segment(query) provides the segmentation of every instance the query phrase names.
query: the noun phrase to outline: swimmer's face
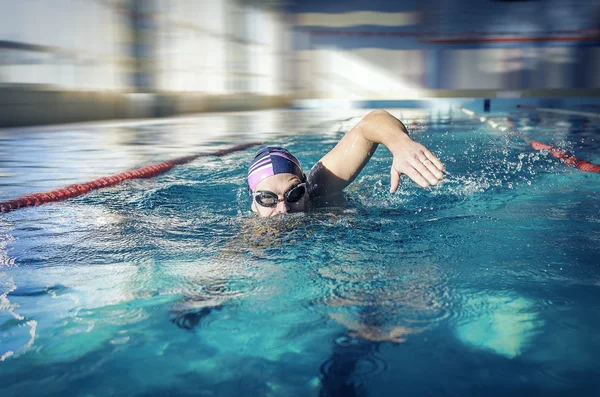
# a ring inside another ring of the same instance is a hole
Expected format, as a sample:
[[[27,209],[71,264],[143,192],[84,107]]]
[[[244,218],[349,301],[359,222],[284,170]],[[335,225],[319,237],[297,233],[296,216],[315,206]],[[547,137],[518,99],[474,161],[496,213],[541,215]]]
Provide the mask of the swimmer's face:
[[[289,213],[305,211],[308,195],[306,192],[303,197],[295,203],[284,200],[284,194],[302,182],[299,177],[293,174],[277,174],[263,179],[256,187],[252,193],[256,193],[262,191],[271,192],[277,195],[278,201],[274,207],[266,207],[259,204],[253,194],[252,205],[252,210],[257,213],[260,217],[266,217]]]

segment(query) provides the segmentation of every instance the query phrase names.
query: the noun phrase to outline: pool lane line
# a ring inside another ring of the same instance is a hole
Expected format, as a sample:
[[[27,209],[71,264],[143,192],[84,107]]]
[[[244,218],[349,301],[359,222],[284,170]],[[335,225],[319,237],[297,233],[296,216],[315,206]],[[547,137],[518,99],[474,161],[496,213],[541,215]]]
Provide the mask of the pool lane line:
[[[541,112],[554,113],[558,114],[571,115],[576,115],[585,117],[596,118],[600,118],[600,113],[587,112],[570,110],[564,109],[559,109],[539,107],[526,105],[522,105],[518,104],[516,108],[533,110]]]
[[[482,122],[486,122],[494,128],[503,131],[511,130],[515,134],[534,149],[539,151],[546,150],[554,157],[567,166],[576,168],[584,172],[599,173],[600,175],[600,166],[584,160],[582,160],[567,151],[532,139],[518,131],[513,119],[506,116],[506,120],[509,124],[509,128],[484,116],[479,116],[474,112],[468,109],[458,107],[462,112],[478,119]]]
[[[529,141],[529,145],[534,149],[539,151],[546,150],[554,157],[567,166],[575,168],[585,172],[600,173],[600,166],[584,160],[582,160],[564,149],[557,148],[551,145],[548,145],[538,141],[532,140],[526,137],[517,130],[514,121],[511,117],[507,117],[507,121],[511,124],[513,131],[523,138],[527,138]]]
[[[480,122],[489,124],[492,127],[499,130],[504,132],[508,130],[510,128],[508,127],[496,122],[494,119],[488,117],[482,116],[477,115],[475,112],[465,108],[458,106],[455,107],[460,110],[464,113],[472,117],[479,119]]]
[[[196,154],[145,166],[141,168],[122,172],[114,175],[99,178],[92,181],[80,184],[73,184],[56,190],[28,195],[20,198],[4,202],[0,202],[0,213],[7,213],[22,208],[41,205],[46,203],[62,201],[83,195],[95,190],[114,186],[124,181],[132,179],[139,179],[155,177],[168,171],[175,166],[186,164],[200,157],[220,157],[230,153],[239,151],[262,144],[259,142],[251,142],[212,152]]]

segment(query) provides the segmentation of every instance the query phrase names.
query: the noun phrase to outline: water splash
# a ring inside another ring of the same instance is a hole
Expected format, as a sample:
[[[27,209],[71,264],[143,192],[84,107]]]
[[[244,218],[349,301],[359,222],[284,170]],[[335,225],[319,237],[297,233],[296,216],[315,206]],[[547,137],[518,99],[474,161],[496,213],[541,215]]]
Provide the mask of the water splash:
[[[0,290],[3,291],[0,295],[0,312],[5,311],[19,324],[27,325],[29,328],[28,334],[29,338],[22,346],[15,349],[11,349],[4,352],[0,351],[0,362],[12,357],[17,357],[27,352],[33,345],[36,337],[37,321],[32,319],[26,321],[26,318],[15,311],[19,306],[13,303],[8,299],[8,295],[12,292],[17,289],[17,287],[12,278],[7,274],[3,272],[0,272]]]

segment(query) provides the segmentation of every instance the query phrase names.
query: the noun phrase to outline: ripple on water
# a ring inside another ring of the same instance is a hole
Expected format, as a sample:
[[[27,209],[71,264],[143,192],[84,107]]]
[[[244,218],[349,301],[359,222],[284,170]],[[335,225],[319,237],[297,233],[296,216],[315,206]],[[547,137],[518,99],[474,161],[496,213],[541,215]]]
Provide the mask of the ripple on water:
[[[372,354],[366,357],[359,357],[351,364],[355,366],[354,370],[349,379],[357,379],[366,377],[381,373],[387,370],[387,361],[378,355]],[[337,365],[335,357],[327,360],[321,365],[320,370],[321,374],[325,377],[330,376],[335,376],[338,369],[334,367]]]
[[[104,306],[104,307],[92,310],[88,310],[74,309],[72,312],[77,322],[84,322],[96,325],[114,325],[118,326],[134,324],[142,321],[148,318],[149,316],[148,310],[143,307],[131,307],[127,304],[123,304],[116,307],[112,306]]]
[[[136,203],[140,208],[153,208],[157,207],[162,208],[189,208],[190,205],[196,203],[200,203],[202,199],[199,193],[200,189],[199,183],[195,182],[180,182],[176,183],[171,183],[167,185],[161,185],[157,188],[144,193],[144,195],[137,200]]]
[[[210,326],[215,319],[215,315],[210,315],[215,311],[220,311],[224,304],[252,293],[257,288],[252,280],[245,278],[237,278],[235,279],[219,279],[204,281],[200,284],[193,282],[188,282],[182,291],[184,298],[175,303],[171,308],[171,321],[181,328],[190,329],[198,327],[206,328]]]
[[[183,295],[187,297],[191,297],[197,300],[216,300],[237,297],[249,294],[257,288],[254,281],[248,278],[238,276],[237,278],[223,279],[216,278],[212,279],[191,279],[181,280],[182,284],[180,290]]]
[[[254,291],[256,287],[251,280],[248,279],[238,278],[236,279],[228,279],[216,280],[205,286],[204,289],[208,295],[220,297],[231,297],[245,295]]]
[[[401,342],[409,335],[420,332],[435,326],[449,318],[450,314],[448,307],[449,291],[446,280],[434,266],[429,268],[422,267],[414,269],[408,267],[396,268],[389,268],[383,271],[358,266],[354,269],[350,266],[343,267],[335,265],[319,270],[328,282],[327,294],[320,301],[325,310],[330,313],[330,317],[347,327],[353,335],[372,340],[387,340]]]
[[[30,297],[44,296],[47,295],[56,296],[67,292],[71,289],[62,285],[53,285],[45,287],[34,286],[22,287],[18,287],[14,290],[9,293],[9,296]]]
[[[324,389],[332,392],[345,390],[347,394],[352,389],[360,389],[367,378],[387,371],[388,367],[387,361],[376,352],[374,344],[356,339],[349,339],[344,345],[337,344],[331,357],[324,361],[320,366],[321,380]]]
[[[561,361],[559,365],[555,362],[546,363],[542,363],[539,368],[539,375],[546,379],[546,383],[551,383],[554,388],[560,387],[566,390],[572,390],[581,387],[590,387],[590,380],[600,378],[600,371],[595,363],[589,363]]]
[[[314,305],[310,303],[301,304],[303,312],[297,317],[301,320],[296,320],[293,327],[290,327],[285,336],[285,339],[290,341],[298,339],[310,339],[314,337],[315,330],[322,330],[327,328],[330,319],[322,313],[314,309]]]
[[[171,308],[170,321],[177,325],[178,327],[191,330],[198,327],[203,328],[209,327],[215,321],[215,316],[211,314],[215,311],[220,311],[223,307],[217,302],[198,301],[191,299],[187,299],[177,303]]]

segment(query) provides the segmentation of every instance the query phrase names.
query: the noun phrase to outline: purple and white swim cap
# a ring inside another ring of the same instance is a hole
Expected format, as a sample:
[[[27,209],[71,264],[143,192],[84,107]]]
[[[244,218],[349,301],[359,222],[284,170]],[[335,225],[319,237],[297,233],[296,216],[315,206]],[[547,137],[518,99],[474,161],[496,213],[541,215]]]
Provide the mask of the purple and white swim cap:
[[[306,179],[298,159],[285,149],[278,147],[265,147],[259,151],[251,163],[248,170],[248,186],[250,191],[254,191],[257,185],[265,178],[278,174],[287,173],[297,175],[303,182]]]

